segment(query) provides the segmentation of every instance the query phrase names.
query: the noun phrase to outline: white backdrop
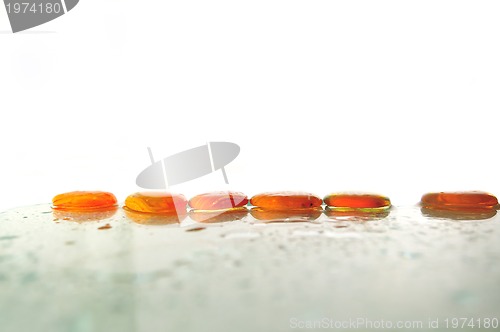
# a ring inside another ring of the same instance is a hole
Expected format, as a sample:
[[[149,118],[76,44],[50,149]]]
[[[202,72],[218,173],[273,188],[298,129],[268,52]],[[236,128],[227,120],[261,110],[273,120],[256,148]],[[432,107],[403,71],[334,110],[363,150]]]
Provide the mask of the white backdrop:
[[[332,191],[355,190],[379,192],[390,196],[395,205],[415,204],[426,191],[480,189],[500,195],[497,156],[498,124],[496,115],[500,107],[500,1],[295,1],[249,1],[81,0],[79,5],[63,17],[23,33],[11,34],[4,6],[0,7],[0,101],[1,119],[0,210],[18,206],[49,202],[54,195],[65,191],[98,189],[114,192],[120,201],[137,190],[134,177],[150,163],[146,148],[151,145],[157,159],[212,141],[231,141],[241,145],[241,155],[226,168],[231,186],[225,186],[219,172],[171,189],[189,195],[215,189],[234,188],[250,195],[267,190],[307,190],[322,196]]]

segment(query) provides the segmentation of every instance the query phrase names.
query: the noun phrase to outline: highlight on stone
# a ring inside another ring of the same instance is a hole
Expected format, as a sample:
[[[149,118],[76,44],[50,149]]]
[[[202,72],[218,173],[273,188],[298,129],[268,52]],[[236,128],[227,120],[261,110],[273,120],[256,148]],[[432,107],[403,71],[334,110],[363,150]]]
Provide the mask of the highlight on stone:
[[[291,210],[317,208],[322,206],[322,200],[317,196],[309,193],[285,191],[283,192],[271,192],[263,193],[253,196],[250,201],[253,206],[268,210]]]
[[[324,201],[327,206],[334,210],[345,211],[354,210],[367,211],[365,212],[375,211],[373,212],[388,209],[391,207],[391,202],[389,198],[385,196],[373,194],[357,193],[333,193],[325,196]]]
[[[125,201],[125,208],[136,212],[157,214],[174,213],[186,213],[187,199],[181,194],[177,194],[162,192],[140,192],[128,196]]]
[[[192,209],[199,210],[223,210],[227,209],[240,208],[246,206],[248,203],[248,199],[246,195],[240,192],[229,192],[219,191],[221,192],[216,192],[201,194],[194,197],[189,200],[189,205]]]
[[[60,194],[56,196],[52,199],[53,208],[54,210],[69,211],[90,211],[110,209],[117,207],[117,199],[112,193],[100,191],[74,191],[71,192]]]
[[[421,206],[430,209],[458,210],[463,211],[471,211],[475,210],[482,211],[489,209],[496,209],[499,207],[497,198],[493,195],[485,192],[475,191],[465,191],[463,192],[450,192],[428,193],[422,196],[421,201]]]

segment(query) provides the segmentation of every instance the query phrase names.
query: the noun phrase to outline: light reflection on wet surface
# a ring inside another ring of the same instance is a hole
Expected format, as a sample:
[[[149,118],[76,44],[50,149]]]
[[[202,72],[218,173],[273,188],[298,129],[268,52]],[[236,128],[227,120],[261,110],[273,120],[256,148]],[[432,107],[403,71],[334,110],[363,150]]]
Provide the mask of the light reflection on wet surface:
[[[49,205],[38,205],[0,213],[0,324],[5,331],[41,330],[48,331],[94,331],[98,330],[145,331],[157,330],[194,331],[213,329],[220,331],[258,331],[262,330],[287,331],[291,317],[315,319],[324,317],[346,319],[357,317],[426,320],[431,317],[494,317],[500,305],[500,218],[496,213],[452,216],[421,210],[419,206],[394,208],[381,215],[373,215],[320,212],[313,221],[268,223],[244,212],[232,221],[227,219],[229,214],[198,219],[198,215],[173,216],[131,215],[121,208],[103,220],[79,223],[54,217]],[[112,227],[104,231],[98,229],[108,224]],[[30,319],[25,319],[25,312],[30,312]]]

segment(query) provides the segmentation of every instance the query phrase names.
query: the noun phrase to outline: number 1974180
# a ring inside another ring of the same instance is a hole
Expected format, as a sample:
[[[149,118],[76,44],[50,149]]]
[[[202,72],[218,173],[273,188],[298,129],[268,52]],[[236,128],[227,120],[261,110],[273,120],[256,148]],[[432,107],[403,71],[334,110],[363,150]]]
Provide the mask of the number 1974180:
[[[9,14],[13,13],[18,14],[22,13],[23,14],[38,14],[36,13],[44,14],[42,13],[50,14],[54,13],[59,14],[62,10],[60,3],[38,3],[40,4],[32,3],[19,3],[10,3],[6,4],[7,11]]]

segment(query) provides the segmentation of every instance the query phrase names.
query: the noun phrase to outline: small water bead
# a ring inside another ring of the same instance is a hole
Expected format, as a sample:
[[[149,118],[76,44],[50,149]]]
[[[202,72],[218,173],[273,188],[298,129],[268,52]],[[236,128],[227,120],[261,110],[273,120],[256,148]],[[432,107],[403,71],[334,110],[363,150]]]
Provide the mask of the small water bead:
[[[353,210],[372,211],[383,210],[387,209],[391,207],[391,203],[389,198],[384,196],[371,194],[343,193],[335,193],[327,195],[324,199],[325,204],[329,207],[336,210]]]
[[[215,192],[198,195],[190,199],[189,204],[190,207],[197,210],[216,210],[236,208],[243,207],[248,204],[248,197],[244,194],[240,192],[225,192]]]
[[[322,201],[319,197],[309,193],[299,192],[288,192],[271,192],[259,194],[252,197],[250,201],[253,206],[268,210],[291,210],[317,208],[322,206]]]
[[[177,212],[178,213],[186,213],[187,200],[183,195],[163,192],[144,192],[142,193],[136,193],[128,196],[125,201],[125,207],[133,211],[145,213],[152,213],[157,214]]]
[[[111,209],[117,206],[117,199],[112,193],[99,191],[75,191],[57,195],[52,200],[54,210],[69,211],[90,211]]]
[[[498,208],[498,201],[496,197],[488,193],[476,191],[470,191],[468,192],[450,192],[428,193],[422,196],[421,201],[421,206],[428,208],[454,210],[476,210],[480,211],[486,209],[494,209]]]

